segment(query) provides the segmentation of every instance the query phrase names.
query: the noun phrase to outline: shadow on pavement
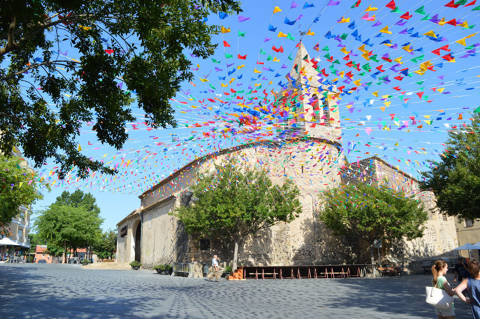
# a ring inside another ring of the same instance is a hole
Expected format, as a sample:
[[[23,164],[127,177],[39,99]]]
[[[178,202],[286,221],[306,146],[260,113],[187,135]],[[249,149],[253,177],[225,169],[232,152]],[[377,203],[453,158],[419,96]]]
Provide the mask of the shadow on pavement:
[[[116,297],[109,298],[109,291],[116,287],[103,287],[105,294],[102,298],[86,297],[77,293],[75,285],[67,282],[60,283],[60,287],[48,285],[52,280],[51,276],[42,274],[38,268],[53,267],[49,265],[40,265],[36,267],[29,266],[25,267],[2,265],[0,269],[0,318],[86,318],[131,318],[144,317],[139,310],[146,307],[140,307],[143,298],[135,298],[135,293],[128,294],[128,291],[122,298]],[[156,301],[163,302],[165,298],[156,297]],[[164,316],[155,316],[154,318],[167,318]],[[89,288],[83,287],[81,288],[84,292]]]
[[[404,315],[418,316],[428,318],[436,318],[434,307],[428,305],[425,301],[425,286],[431,286],[431,276],[427,275],[409,275],[411,276],[385,277],[373,279],[341,279],[341,284],[349,287],[355,291],[355,298],[350,298],[346,296],[342,299],[332,301],[331,307],[346,307],[353,306],[361,308],[365,308],[374,309],[379,312],[386,313],[395,314],[400,318]],[[456,318],[472,318],[470,307],[464,304],[460,299],[456,298],[455,302]],[[451,284],[453,278],[449,278]]]

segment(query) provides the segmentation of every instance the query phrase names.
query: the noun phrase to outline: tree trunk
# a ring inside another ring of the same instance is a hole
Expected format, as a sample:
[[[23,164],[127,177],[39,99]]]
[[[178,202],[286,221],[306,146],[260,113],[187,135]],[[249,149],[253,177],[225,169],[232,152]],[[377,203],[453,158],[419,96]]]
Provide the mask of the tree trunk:
[[[64,243],[64,254],[63,263],[67,263],[67,245],[68,244]]]
[[[232,272],[236,271],[237,267],[238,257],[238,240],[235,240],[234,247],[234,252],[232,268]]]

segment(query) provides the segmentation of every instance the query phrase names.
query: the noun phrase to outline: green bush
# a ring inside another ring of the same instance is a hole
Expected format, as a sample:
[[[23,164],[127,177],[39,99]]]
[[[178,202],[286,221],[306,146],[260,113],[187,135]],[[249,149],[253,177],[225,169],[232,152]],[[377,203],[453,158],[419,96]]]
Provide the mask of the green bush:
[[[227,265],[224,270],[224,273],[232,273],[232,267],[228,265]]]
[[[174,269],[173,268],[171,265],[167,264],[158,264],[160,265],[156,265],[152,268],[158,272],[165,272],[172,273],[170,272]]]
[[[163,264],[158,264],[160,265],[155,265],[153,268],[154,270],[162,272],[165,271],[165,265]]]
[[[131,267],[133,268],[137,268],[141,267],[142,264],[138,261],[132,261],[130,264]]]
[[[83,259],[81,262],[81,264],[85,266],[89,264],[91,262],[87,259]]]

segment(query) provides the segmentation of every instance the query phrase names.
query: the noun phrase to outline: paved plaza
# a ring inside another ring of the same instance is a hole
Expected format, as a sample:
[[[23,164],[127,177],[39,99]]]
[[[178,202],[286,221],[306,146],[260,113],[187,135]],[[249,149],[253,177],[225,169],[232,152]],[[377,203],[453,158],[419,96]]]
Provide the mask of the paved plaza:
[[[259,280],[210,282],[202,279],[192,279],[159,275],[149,270],[134,271],[128,270],[87,270],[75,265],[64,265],[0,264],[0,318],[206,318],[383,318],[435,318],[434,310],[424,302],[424,288],[432,278],[426,275],[406,276],[392,278],[362,279]],[[457,318],[471,318],[470,310],[457,299],[456,304]]]

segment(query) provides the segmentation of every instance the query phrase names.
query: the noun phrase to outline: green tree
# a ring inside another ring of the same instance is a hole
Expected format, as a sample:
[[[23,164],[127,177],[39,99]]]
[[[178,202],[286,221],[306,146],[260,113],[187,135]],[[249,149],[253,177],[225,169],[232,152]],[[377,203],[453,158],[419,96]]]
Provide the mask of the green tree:
[[[110,230],[110,231],[103,232],[101,236],[97,241],[94,247],[94,250],[98,257],[102,259],[112,259],[116,251],[117,237],[117,233],[114,231]]]
[[[75,252],[77,248],[91,248],[98,240],[101,235],[101,231],[100,227],[102,220],[99,216],[99,211],[94,201],[91,203],[91,194],[84,194],[80,191],[76,191],[75,193],[71,194],[65,192],[46,210],[40,214],[35,223],[40,238],[47,242],[48,250],[59,252],[61,248],[65,254],[65,259],[67,254],[71,249]],[[78,202],[79,199],[85,199]]]
[[[211,42],[211,36],[219,32],[219,26],[209,25],[205,22],[210,13],[240,11],[238,2],[233,0],[167,0],[159,1],[125,0],[110,1],[106,0],[3,0],[0,9],[0,131],[0,150],[7,154],[15,144],[22,149],[25,156],[34,160],[37,166],[41,166],[48,157],[60,165],[58,172],[60,177],[74,165],[79,167],[80,176],[85,176],[89,169],[112,173],[112,170],[80,153],[76,139],[83,122],[91,122],[100,142],[120,148],[128,137],[125,127],[126,123],[133,120],[131,106],[134,101],[145,111],[148,124],[154,127],[175,125],[170,99],[175,96],[182,82],[193,78],[189,54],[203,58],[213,54],[216,45]],[[131,94],[136,91],[136,100]]]
[[[301,205],[298,199],[299,191],[295,184],[287,180],[283,185],[273,185],[264,171],[260,171],[241,168],[238,162],[233,161],[220,165],[215,165],[216,174],[202,174],[198,176],[198,180],[192,187],[194,199],[194,205],[180,207],[173,213],[184,225],[187,232],[197,237],[204,237],[218,240],[230,247],[234,244],[233,270],[237,268],[238,248],[246,237],[280,222],[290,222],[301,213]]]
[[[332,231],[334,235],[343,237],[357,255],[360,262],[367,261],[368,251],[364,249],[370,247],[376,239],[382,242],[382,256],[386,253],[392,245],[403,238],[412,239],[423,236],[423,225],[427,219],[428,215],[419,201],[405,196],[402,192],[393,190],[385,186],[377,186],[365,184],[351,184],[327,191],[320,196],[325,204],[319,215],[320,220]]]
[[[471,219],[480,218],[480,113],[475,113],[470,125],[449,132],[449,138],[446,143],[446,148],[439,161],[430,161],[431,166],[430,170],[422,173],[424,179],[421,184],[422,189],[432,190],[436,197],[437,201],[437,205],[441,210],[449,215],[456,215],[462,218],[467,218]]]
[[[55,203],[59,205],[69,206],[76,207],[82,207],[93,214],[99,217],[100,211],[99,207],[96,204],[96,199],[92,194],[88,193],[84,193],[80,190],[76,190],[75,192],[71,193],[65,191],[57,198]]]
[[[34,171],[29,169],[23,165],[21,159],[15,156],[7,157],[0,154],[0,228],[11,222],[12,218],[19,214],[19,211],[22,206],[28,207],[37,200],[42,198],[41,194],[36,189],[38,184],[36,175]]]

